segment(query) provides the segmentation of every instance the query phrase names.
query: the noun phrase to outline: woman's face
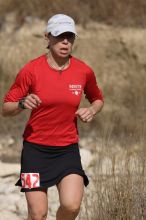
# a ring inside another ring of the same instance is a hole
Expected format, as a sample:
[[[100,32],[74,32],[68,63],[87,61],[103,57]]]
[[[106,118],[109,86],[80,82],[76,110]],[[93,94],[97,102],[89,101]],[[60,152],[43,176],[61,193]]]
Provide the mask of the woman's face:
[[[55,37],[50,34],[48,35],[48,39],[49,47],[50,51],[56,56],[61,58],[65,58],[69,56],[71,54],[73,43],[74,45],[75,36],[76,35],[70,32],[65,32],[65,33],[58,35],[60,36]]]

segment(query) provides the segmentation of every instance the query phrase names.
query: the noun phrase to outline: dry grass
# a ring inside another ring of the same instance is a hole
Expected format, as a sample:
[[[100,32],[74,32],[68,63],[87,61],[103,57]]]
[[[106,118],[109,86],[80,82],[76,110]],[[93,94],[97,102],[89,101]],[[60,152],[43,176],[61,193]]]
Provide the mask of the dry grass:
[[[0,0],[0,6],[1,22],[2,22],[7,12],[16,11],[18,17],[18,21],[19,25],[23,24],[26,16],[30,16],[42,18],[47,20],[52,14],[57,13],[66,13],[75,18],[77,22],[85,25],[90,20],[101,22],[104,22],[110,24],[126,26],[132,26],[145,27],[146,21],[146,4],[144,0],[132,0],[134,1],[128,0],[124,1],[120,0],[119,1],[115,0],[89,0],[91,1],[83,0],[75,0],[72,2],[69,0],[62,0],[64,1],[56,0],[57,1],[49,0],[27,0],[23,1],[17,0]]]
[[[146,219],[146,158],[145,142],[139,141],[138,145],[125,145],[124,148],[120,146],[121,143],[116,143],[111,140],[104,138],[101,144],[98,141],[94,157],[94,161],[91,166],[90,172],[93,178],[90,179],[91,182],[85,196],[83,203],[81,214],[79,219],[92,220],[142,220]]]

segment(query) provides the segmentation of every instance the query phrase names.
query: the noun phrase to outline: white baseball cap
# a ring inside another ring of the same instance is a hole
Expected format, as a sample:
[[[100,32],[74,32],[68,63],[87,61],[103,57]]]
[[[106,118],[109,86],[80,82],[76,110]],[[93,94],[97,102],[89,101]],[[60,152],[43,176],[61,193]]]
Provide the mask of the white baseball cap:
[[[55,37],[65,32],[71,32],[75,34],[76,35],[77,35],[75,27],[75,23],[73,19],[70,17],[66,15],[62,14],[57,14],[53,16],[48,20],[47,28],[46,26],[46,31],[47,33],[51,33],[51,35]]]

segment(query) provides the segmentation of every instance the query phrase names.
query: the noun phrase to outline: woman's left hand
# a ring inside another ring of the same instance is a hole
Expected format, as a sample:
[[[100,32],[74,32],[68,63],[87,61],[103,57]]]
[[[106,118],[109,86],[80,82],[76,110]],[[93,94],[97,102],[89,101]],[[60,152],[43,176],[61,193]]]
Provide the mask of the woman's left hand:
[[[78,109],[75,113],[83,122],[88,122],[92,121],[94,114],[91,108],[91,107],[87,108],[82,108]]]

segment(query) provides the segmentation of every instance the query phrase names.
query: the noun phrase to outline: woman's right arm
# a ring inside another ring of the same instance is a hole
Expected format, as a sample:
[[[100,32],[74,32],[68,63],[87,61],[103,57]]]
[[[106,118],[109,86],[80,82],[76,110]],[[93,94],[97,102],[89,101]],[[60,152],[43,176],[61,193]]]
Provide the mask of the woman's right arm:
[[[25,109],[33,110],[33,109],[38,107],[40,105],[41,101],[39,97],[31,92],[33,92],[32,88],[34,83],[33,71],[31,62],[29,62],[19,71],[14,82],[7,93],[6,94],[4,98],[4,100],[2,108],[2,116],[6,117],[9,116],[13,116],[17,115]]]
[[[20,108],[19,108],[18,104],[20,103],[18,102],[7,102],[3,104],[2,109],[2,116],[6,117],[9,116],[14,116],[18,114],[22,111],[24,110]]]
[[[9,116],[9,117],[17,115],[24,110],[19,106],[19,102],[4,102],[3,106],[2,107],[2,116],[6,117]],[[28,95],[24,98],[22,99],[24,100],[23,103],[24,109],[26,109],[33,110],[33,109],[38,107],[41,103],[41,101],[39,97],[37,95],[33,94],[30,94]]]

